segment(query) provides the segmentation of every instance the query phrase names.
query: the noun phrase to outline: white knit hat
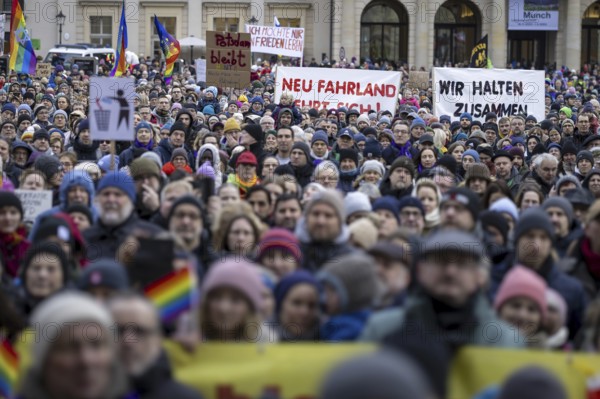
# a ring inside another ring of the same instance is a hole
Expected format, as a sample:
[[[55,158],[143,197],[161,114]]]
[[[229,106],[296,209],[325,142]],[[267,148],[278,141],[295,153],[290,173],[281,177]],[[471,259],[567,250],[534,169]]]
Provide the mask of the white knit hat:
[[[368,196],[366,194],[359,192],[352,192],[348,193],[344,199],[344,205],[345,211],[348,216],[352,215],[357,212],[372,212],[372,206]]]
[[[382,177],[385,175],[385,166],[380,162],[376,160],[369,160],[365,161],[361,168],[361,174],[363,174],[367,172],[368,171],[375,171],[379,173]]]
[[[90,322],[98,324],[106,329],[102,334],[108,334],[113,322],[110,313],[90,296],[86,294],[75,291],[67,291],[55,295],[42,302],[34,311],[31,318],[31,323],[36,333],[36,338],[33,347],[33,367],[40,367],[44,364],[47,353],[53,343],[58,339],[62,332],[70,333],[73,325],[68,323],[81,322]],[[90,337],[96,337],[97,332],[91,328],[89,332]]]

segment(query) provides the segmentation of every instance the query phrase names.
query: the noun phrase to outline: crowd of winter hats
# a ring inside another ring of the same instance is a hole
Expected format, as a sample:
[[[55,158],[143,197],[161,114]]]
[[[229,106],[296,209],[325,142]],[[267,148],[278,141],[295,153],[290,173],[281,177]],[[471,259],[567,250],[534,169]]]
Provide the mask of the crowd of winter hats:
[[[114,142],[97,137],[88,104],[89,78],[82,69],[55,65],[49,79],[15,75],[0,79],[0,156],[2,160],[0,202],[0,283],[7,314],[0,322],[8,340],[15,340],[28,324],[92,322],[103,330],[116,323],[118,332],[143,336],[154,346],[135,355],[130,347],[117,352],[116,341],[107,344],[106,388],[97,397],[125,397],[130,384],[130,396],[195,397],[199,395],[175,381],[161,343],[163,337],[191,352],[203,341],[224,343],[245,342],[273,345],[279,342],[375,342],[390,349],[349,360],[322,377],[319,397],[446,397],[448,375],[455,354],[464,346],[600,352],[598,288],[600,284],[600,113],[597,78],[588,69],[546,71],[545,112],[533,115],[505,115],[499,111],[437,115],[431,92],[402,86],[395,109],[372,111],[362,105],[317,107],[286,91],[275,97],[275,74],[284,59],[256,60],[247,86],[236,90],[197,83],[190,66],[168,78],[161,73],[159,61],[145,58],[129,72],[135,81],[132,135]],[[35,343],[31,370],[20,397],[78,397],[67,388],[79,384],[77,370],[54,370],[62,339],[58,336]],[[567,397],[558,379],[542,368],[520,369],[480,397],[529,397],[532,384],[546,397]],[[354,61],[320,66],[378,69],[370,60],[361,65]],[[483,328],[495,325],[501,335],[493,341]],[[99,75],[110,73],[110,59],[99,66]],[[64,374],[76,384],[60,383]]]

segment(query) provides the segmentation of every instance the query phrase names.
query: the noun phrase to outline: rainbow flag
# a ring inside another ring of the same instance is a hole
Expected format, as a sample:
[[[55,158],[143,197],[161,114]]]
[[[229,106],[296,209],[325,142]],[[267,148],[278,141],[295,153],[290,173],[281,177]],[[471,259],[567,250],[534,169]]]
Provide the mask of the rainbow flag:
[[[180,45],[178,41],[166,31],[165,27],[160,23],[156,15],[154,15],[154,22],[159,36],[160,44],[161,48],[166,60],[165,81],[166,85],[170,84],[175,62],[178,58],[180,53]]]
[[[13,0],[12,3],[11,15],[10,50],[9,69],[19,73],[23,73],[35,75],[36,71],[37,60],[29,34],[26,28],[25,18],[18,0]]]
[[[114,76],[118,77],[126,73],[127,68],[126,57],[126,52],[128,44],[127,32],[127,28],[125,14],[125,1],[123,1],[123,5],[120,23],[118,36],[117,51],[115,59],[115,64],[109,76]]]
[[[19,364],[18,357],[11,344],[6,340],[0,341],[0,398],[13,398],[15,393],[14,391],[18,377],[18,372]]]
[[[190,266],[171,273],[146,287],[144,291],[146,296],[158,307],[162,322],[170,322],[183,312],[189,310],[197,301],[196,275]]]

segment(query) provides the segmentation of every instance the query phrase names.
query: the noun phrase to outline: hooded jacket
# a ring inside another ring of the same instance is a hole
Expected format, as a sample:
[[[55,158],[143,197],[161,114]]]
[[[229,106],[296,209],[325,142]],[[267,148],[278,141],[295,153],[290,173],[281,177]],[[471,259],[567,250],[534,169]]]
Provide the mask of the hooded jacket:
[[[277,123],[279,126],[279,118],[280,112],[287,109],[287,110],[291,111],[293,117],[292,120],[292,125],[301,125],[302,121],[302,116],[300,112],[293,102],[291,105],[283,105],[279,104],[273,112],[272,117]]]
[[[173,151],[175,149],[168,138],[165,138],[160,141],[158,146],[154,150],[161,158],[162,164],[164,165],[171,161]],[[195,165],[195,158],[194,160],[193,152],[188,149],[184,144],[183,148],[184,148],[188,156],[188,165]]]
[[[203,156],[206,151],[210,151],[212,154],[212,160],[211,165],[215,171],[215,190],[218,190],[221,185],[223,181],[223,175],[221,171],[221,162],[219,152],[215,146],[211,144],[205,144],[200,147],[196,159],[196,166],[195,170],[197,170],[201,167],[200,162]]]

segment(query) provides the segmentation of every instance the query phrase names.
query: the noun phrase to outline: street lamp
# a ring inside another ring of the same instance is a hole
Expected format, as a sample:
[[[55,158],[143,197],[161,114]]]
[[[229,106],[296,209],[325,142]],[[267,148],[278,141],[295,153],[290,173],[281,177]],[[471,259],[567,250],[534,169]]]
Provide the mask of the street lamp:
[[[62,13],[62,10],[60,10],[58,14],[56,16],[57,23],[59,26],[59,44],[62,44],[62,29],[65,22],[65,20],[66,16]]]
[[[251,25],[255,25],[258,21],[258,19],[256,19],[253,15],[250,20],[247,22],[251,24]]]

